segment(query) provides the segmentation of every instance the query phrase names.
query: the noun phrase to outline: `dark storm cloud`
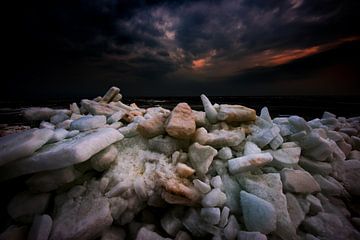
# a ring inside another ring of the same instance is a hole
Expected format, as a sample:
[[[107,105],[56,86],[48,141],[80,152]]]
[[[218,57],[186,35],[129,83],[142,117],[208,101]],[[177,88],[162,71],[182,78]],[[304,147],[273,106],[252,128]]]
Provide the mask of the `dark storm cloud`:
[[[267,94],[278,93],[273,90],[284,85],[274,80],[264,83],[258,80],[257,73],[266,78],[262,73],[281,68],[287,64],[359,40],[359,30],[353,26],[358,19],[359,1],[321,0],[317,1],[303,0],[257,0],[187,1],[102,0],[27,1],[19,6],[13,6],[15,21],[12,26],[10,47],[12,51],[11,62],[15,75],[14,79],[10,79],[4,84],[9,90],[16,84],[26,85],[31,91],[40,86],[47,91],[48,95],[66,95],[68,86],[81,87],[84,93],[95,93],[113,84],[118,85],[131,95],[148,95],[149,90],[152,95],[188,95],[197,94],[203,90],[219,91],[218,96],[230,92],[224,86],[231,84],[244,85],[248,89],[252,89],[250,94],[257,94],[260,85],[271,85]],[[274,70],[279,76],[281,70]],[[289,76],[284,73],[284,80]]]

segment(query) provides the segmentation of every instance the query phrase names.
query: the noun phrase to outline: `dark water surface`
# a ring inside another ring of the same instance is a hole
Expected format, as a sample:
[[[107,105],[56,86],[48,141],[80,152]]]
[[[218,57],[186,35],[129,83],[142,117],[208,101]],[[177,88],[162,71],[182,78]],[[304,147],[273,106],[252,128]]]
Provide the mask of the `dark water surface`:
[[[360,96],[272,96],[241,96],[237,97],[231,96],[210,96],[211,103],[228,104],[240,104],[260,111],[262,107],[267,106],[272,117],[295,115],[301,116],[308,120],[320,117],[324,111],[328,111],[340,116],[349,117],[360,116]],[[23,118],[21,113],[24,108],[38,106],[56,108],[68,108],[70,103],[75,102],[80,103],[80,99],[66,99],[64,100],[30,101],[4,101],[0,102],[0,124],[6,123],[11,125],[26,124],[26,122]],[[127,104],[135,103],[140,107],[145,108],[155,106],[161,106],[165,108],[172,109],[178,102],[187,102],[194,110],[203,110],[202,104],[199,96],[190,96],[188,97],[124,97],[123,102]]]

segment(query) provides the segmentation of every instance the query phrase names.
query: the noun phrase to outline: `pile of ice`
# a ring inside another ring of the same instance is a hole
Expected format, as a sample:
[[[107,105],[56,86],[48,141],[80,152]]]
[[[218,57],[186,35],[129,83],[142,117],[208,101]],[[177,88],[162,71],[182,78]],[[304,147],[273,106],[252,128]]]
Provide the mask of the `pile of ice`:
[[[41,122],[39,127],[0,138],[0,178],[3,184],[11,184],[12,179],[21,176],[26,179],[26,191],[17,193],[8,204],[7,209],[12,225],[2,232],[0,239],[174,239],[178,240],[197,239],[281,239],[285,240],[300,239],[360,239],[360,208],[356,200],[360,193],[360,186],[357,182],[360,177],[360,117],[344,118],[325,112],[321,119],[307,121],[298,116],[271,118],[267,108],[263,108],[257,117],[255,110],[240,105],[212,104],[205,95],[201,95],[204,111],[195,111],[186,103],[180,103],[171,111],[158,106],[142,109],[135,104],[124,105],[119,88],[113,87],[103,96],[92,100],[81,100],[80,109],[76,103],[70,104],[70,109],[30,108],[23,113],[27,119]]]

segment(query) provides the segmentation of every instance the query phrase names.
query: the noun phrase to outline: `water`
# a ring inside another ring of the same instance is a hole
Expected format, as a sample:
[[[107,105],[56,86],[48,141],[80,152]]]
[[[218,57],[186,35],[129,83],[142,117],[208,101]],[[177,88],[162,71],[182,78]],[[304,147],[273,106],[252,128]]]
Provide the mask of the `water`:
[[[272,96],[243,96],[239,97],[229,96],[210,96],[211,103],[228,104],[240,104],[252,108],[254,108],[258,113],[263,106],[267,106],[272,117],[295,115],[301,116],[308,120],[320,117],[324,111],[328,111],[340,116],[349,117],[360,116],[360,96]],[[29,124],[22,116],[22,112],[25,108],[37,106],[56,108],[68,108],[70,103],[75,102],[79,103],[80,99],[67,99],[61,100],[36,101],[30,102],[21,101],[13,102],[7,101],[0,102],[0,124],[18,125]],[[194,110],[203,110],[202,104],[199,96],[190,96],[188,97],[125,97],[123,101],[125,104],[135,103],[139,106],[145,108],[155,106],[161,106],[165,108],[172,109],[178,102],[187,102]]]

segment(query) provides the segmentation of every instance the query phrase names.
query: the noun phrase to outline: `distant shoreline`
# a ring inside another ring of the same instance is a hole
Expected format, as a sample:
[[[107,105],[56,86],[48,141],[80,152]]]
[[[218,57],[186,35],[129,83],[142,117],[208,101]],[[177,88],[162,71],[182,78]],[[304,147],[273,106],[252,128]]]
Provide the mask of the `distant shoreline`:
[[[309,120],[321,117],[324,111],[332,112],[338,116],[351,117],[360,115],[360,96],[209,96],[214,103],[231,104],[241,104],[256,109],[258,112],[264,105],[268,107],[273,117],[296,115],[302,116]],[[18,125],[27,123],[22,117],[21,113],[25,108],[37,106],[56,108],[67,108],[70,103],[75,102],[79,103],[81,99],[71,99],[53,100],[36,100],[28,101],[24,100],[14,101],[0,101],[0,124]],[[165,108],[172,109],[179,102],[183,101],[188,103],[195,110],[203,110],[200,98],[200,96],[191,96],[183,97],[179,96],[145,97],[126,97],[122,100],[127,104],[135,102],[140,107],[147,107],[159,105]]]

